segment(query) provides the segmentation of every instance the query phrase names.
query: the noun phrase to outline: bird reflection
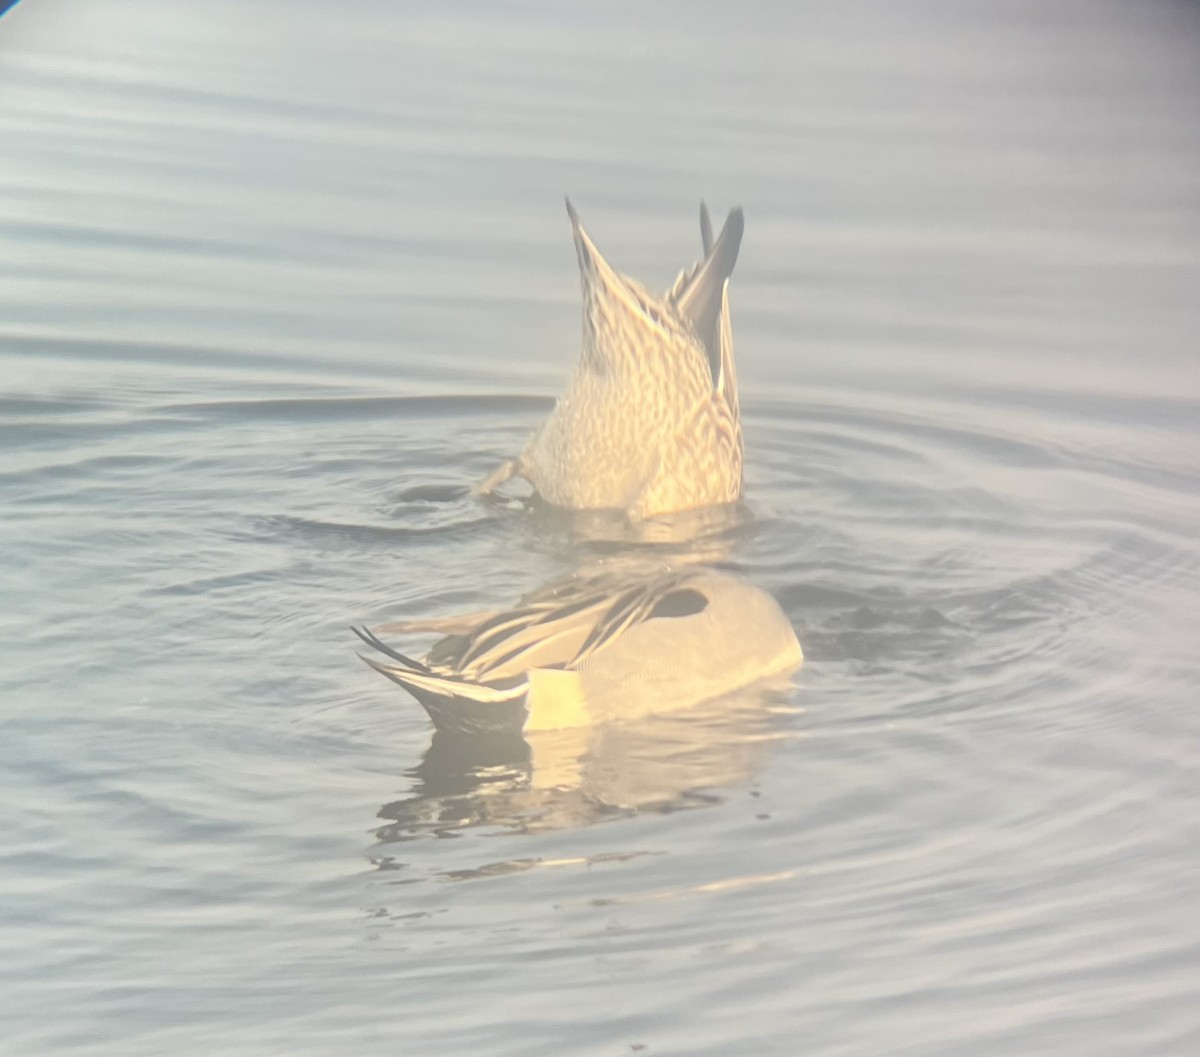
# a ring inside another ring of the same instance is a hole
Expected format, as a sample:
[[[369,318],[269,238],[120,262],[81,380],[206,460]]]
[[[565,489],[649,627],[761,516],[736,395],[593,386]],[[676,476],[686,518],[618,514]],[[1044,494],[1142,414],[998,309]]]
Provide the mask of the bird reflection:
[[[766,744],[782,734],[778,714],[787,711],[788,678],[776,677],[677,712],[582,728],[519,734],[467,735],[438,731],[420,764],[409,772],[414,784],[408,796],[384,805],[378,815],[387,822],[375,834],[382,845],[427,836],[446,836],[479,826],[523,832],[576,828],[635,813],[667,813],[720,804],[723,790],[752,781]]]

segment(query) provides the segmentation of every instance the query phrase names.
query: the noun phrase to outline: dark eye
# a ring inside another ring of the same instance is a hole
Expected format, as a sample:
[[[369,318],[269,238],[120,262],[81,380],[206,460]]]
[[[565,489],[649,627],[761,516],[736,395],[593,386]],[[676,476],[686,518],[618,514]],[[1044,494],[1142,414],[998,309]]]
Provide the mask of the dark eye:
[[[670,592],[662,597],[653,608],[647,619],[652,619],[662,617],[683,617],[693,615],[701,612],[708,606],[708,599],[699,592],[693,589],[682,589]]]

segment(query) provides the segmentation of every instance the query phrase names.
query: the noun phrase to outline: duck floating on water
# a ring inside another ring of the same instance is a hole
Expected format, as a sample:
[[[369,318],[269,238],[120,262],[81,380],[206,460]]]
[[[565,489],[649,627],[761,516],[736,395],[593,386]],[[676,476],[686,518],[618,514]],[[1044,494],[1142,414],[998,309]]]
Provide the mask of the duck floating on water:
[[[773,596],[728,573],[705,567],[630,568],[600,565],[537,590],[509,610],[438,620],[385,625],[380,631],[447,633],[420,661],[388,646],[369,630],[354,628],[356,634],[388,660],[362,656],[365,662],[410,692],[429,714],[437,729],[462,733],[517,733],[577,727],[686,708],[777,676],[789,676],[803,664],[803,654],[790,623]]]
[[[727,291],[745,227],[741,208],[733,209],[715,242],[706,206],[701,205],[702,261],[681,273],[662,298],[612,268],[596,247],[567,200],[584,292],[582,355],[563,396],[519,457],[506,461],[475,489],[484,496],[514,476],[525,478],[548,503],[575,510],[619,509],[636,519],[739,500],[742,492],[743,450]]]

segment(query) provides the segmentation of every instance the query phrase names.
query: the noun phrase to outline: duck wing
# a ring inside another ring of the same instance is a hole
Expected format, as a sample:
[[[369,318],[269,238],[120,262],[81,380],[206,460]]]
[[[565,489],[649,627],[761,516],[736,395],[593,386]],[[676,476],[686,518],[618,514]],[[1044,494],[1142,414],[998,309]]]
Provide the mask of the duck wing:
[[[352,629],[363,642],[396,663],[388,664],[364,657],[371,666],[400,682],[429,691],[439,687],[456,694],[465,683],[481,688],[473,695],[480,703],[511,698],[521,676],[534,669],[573,669],[607,646],[631,626],[647,618],[679,582],[681,574],[663,569],[651,574],[603,573],[579,577],[538,590],[513,608],[490,617],[466,634],[454,634],[436,644],[425,658],[419,661],[392,648],[367,629]]]
[[[615,571],[581,577],[545,588],[528,597],[524,604],[481,625],[470,637],[458,669],[476,678],[494,679],[533,669],[575,669],[619,637],[626,629],[645,618],[678,580],[678,574],[661,571],[649,575]]]

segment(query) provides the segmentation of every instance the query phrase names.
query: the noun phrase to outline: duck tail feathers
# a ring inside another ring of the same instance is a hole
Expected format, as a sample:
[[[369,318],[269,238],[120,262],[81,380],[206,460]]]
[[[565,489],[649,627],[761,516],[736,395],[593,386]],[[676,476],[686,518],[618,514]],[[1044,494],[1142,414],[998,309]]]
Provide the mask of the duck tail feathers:
[[[712,242],[712,229],[706,205],[701,204],[701,234],[706,256],[700,266],[672,291],[674,301],[683,316],[690,321],[707,352],[714,379],[719,378],[721,366],[721,339],[719,322],[725,297],[725,286],[735,267],[744,231],[744,216],[741,207],[732,209],[718,238]]]
[[[596,287],[620,290],[624,285],[622,278],[605,259],[585,229],[579,216],[568,197],[565,202],[571,225],[583,285],[586,297],[589,290]]]
[[[700,223],[703,255],[706,259],[711,252],[713,244],[713,234],[711,221],[707,207],[705,202],[701,201],[700,206]]]
[[[467,704],[493,704],[522,698],[527,688],[527,681],[523,676],[487,681],[476,681],[462,676],[437,671],[420,661],[416,660],[385,644],[366,628],[352,627],[359,639],[397,663],[387,663],[363,654],[358,654],[364,663],[410,691],[424,705],[429,698],[458,701]]]
[[[420,662],[408,657],[385,644],[366,627],[351,626],[351,630],[361,641],[389,657],[403,664],[406,668],[421,672],[427,673],[431,670]]]

